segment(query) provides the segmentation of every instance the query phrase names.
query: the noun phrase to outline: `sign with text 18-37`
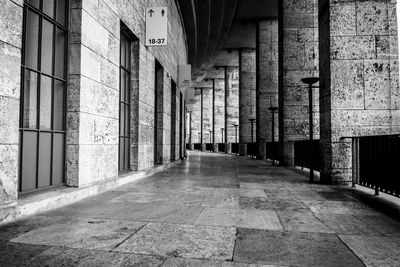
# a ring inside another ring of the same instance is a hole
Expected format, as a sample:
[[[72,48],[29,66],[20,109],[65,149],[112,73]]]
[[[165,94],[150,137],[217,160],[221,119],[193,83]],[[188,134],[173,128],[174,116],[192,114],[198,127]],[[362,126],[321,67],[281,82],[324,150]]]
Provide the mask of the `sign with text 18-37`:
[[[167,7],[152,7],[150,8],[146,8],[146,46],[162,46],[167,45],[168,30]]]

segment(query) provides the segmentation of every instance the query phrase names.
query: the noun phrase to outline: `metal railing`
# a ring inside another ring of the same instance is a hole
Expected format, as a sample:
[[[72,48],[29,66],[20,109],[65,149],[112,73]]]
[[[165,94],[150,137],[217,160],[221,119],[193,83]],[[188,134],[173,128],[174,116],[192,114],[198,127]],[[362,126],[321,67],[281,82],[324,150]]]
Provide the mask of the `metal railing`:
[[[250,142],[246,144],[247,146],[247,155],[252,157],[256,157],[257,156],[258,146],[257,148],[258,143],[252,142]]]
[[[266,158],[272,160],[279,160],[279,142],[266,142]]]
[[[349,137],[342,137],[345,138],[351,138],[352,142],[352,180],[353,186],[357,184],[374,189],[377,196],[380,191],[400,198],[400,181],[399,177],[400,169],[400,135],[383,135],[381,136]]]
[[[201,150],[201,143],[194,143],[194,150]]]
[[[317,171],[320,171],[321,167],[320,146],[320,140],[313,140],[311,146],[309,140],[303,140],[301,141],[295,141],[294,144],[294,162],[295,166],[298,166],[302,168],[310,168],[310,161],[313,160],[313,169]]]
[[[214,150],[213,143],[206,143],[206,151],[213,151]]]
[[[234,154],[239,154],[239,143],[231,143],[231,153]]]
[[[225,143],[218,143],[218,152],[225,153],[226,153],[226,148]]]

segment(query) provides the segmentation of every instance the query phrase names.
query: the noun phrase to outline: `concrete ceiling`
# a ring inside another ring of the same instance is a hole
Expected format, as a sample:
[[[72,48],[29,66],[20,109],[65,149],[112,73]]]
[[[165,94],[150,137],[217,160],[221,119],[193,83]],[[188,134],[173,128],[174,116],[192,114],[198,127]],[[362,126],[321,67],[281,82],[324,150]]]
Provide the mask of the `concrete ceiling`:
[[[238,53],[236,49],[246,47],[255,47],[255,40],[256,20],[277,17],[278,11],[278,0],[176,0],[180,8],[187,36],[189,56],[189,62],[192,66],[192,78],[194,86],[203,87],[205,78],[218,78],[223,77],[223,73],[222,69],[214,68],[220,66],[238,66]]]

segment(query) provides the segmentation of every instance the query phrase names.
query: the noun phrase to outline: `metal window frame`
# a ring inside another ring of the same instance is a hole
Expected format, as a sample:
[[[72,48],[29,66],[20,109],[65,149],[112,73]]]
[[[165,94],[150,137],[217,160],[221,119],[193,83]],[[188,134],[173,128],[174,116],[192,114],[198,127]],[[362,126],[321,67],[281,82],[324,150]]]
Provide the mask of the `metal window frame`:
[[[21,69],[20,105],[19,128],[20,141],[19,148],[19,153],[18,188],[19,195],[27,194],[59,186],[61,185],[53,185],[53,173],[54,139],[54,134],[63,134],[63,169],[62,186],[65,182],[66,166],[66,135],[67,101],[67,77],[69,76],[68,67],[69,33],[70,0],[66,0],[65,9],[65,26],[57,21],[57,1],[54,2],[54,19],[43,12],[43,0],[39,1],[39,9],[31,5],[28,1],[24,0],[23,5],[23,23]],[[22,191],[23,147],[24,138],[23,137],[24,132],[37,132],[36,159],[35,190]],[[36,110],[39,111],[36,115],[36,129],[25,128],[24,123],[24,107],[25,101],[24,97],[25,89],[25,74],[27,70],[37,74],[37,97]],[[28,10],[39,16],[38,37],[38,48],[37,69],[32,68],[25,65],[27,33],[26,28]],[[39,162],[40,156],[39,152],[40,146],[40,133],[51,133],[50,172],[50,185],[47,187],[39,188]],[[41,129],[40,124],[40,109],[41,81],[42,75],[51,79],[51,118],[50,129]],[[52,74],[43,73],[41,63],[43,21],[44,19],[53,25],[52,60]],[[62,130],[54,130],[54,88],[55,80],[63,82],[63,117]],[[56,38],[57,28],[65,32],[64,57],[64,79],[55,76],[55,70],[56,66],[55,61]]]
[[[127,173],[131,171],[130,163],[131,131],[131,80],[132,72],[131,68],[132,64],[132,46],[133,40],[122,30],[120,33],[120,53],[119,76],[119,118],[118,155],[118,170],[119,174]],[[125,113],[123,125],[124,125],[123,133],[121,133],[121,107],[125,108],[128,107],[128,117]],[[122,88],[121,77],[122,72],[125,72],[125,75],[128,75],[128,85],[125,80],[125,86],[126,87]],[[128,60],[129,61],[125,63],[129,66],[124,66],[122,60],[122,52],[125,48],[125,58],[127,53],[129,53]],[[121,137],[124,141],[123,154],[124,159],[121,159],[120,153],[121,145]],[[125,148],[125,141],[128,140],[128,147],[127,160],[125,157],[126,153]],[[121,95],[124,89],[125,99],[128,99],[128,102],[122,100]],[[120,168],[121,160],[125,160],[124,161],[123,168]],[[128,128],[128,133],[129,134],[125,135],[126,129],[126,125]],[[129,45],[126,50],[125,45]],[[128,120],[128,125],[125,124]],[[126,161],[127,163],[125,167]]]

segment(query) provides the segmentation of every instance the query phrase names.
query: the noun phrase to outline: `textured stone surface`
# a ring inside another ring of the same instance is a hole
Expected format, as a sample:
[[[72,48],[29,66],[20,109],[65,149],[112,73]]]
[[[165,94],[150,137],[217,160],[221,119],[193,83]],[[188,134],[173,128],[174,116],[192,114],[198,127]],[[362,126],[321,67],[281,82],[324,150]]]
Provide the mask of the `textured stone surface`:
[[[279,79],[278,74],[279,70],[278,61],[278,19],[272,19],[259,22],[259,34],[258,55],[259,67],[257,101],[257,142],[259,142],[259,151],[261,158],[265,158],[265,142],[269,142],[272,141],[272,118],[273,116],[270,110],[267,109],[270,107],[278,107],[278,81]],[[274,140],[278,141],[278,115],[275,113],[274,122],[275,133]]]
[[[234,67],[225,67],[225,87],[226,109],[225,114],[226,112],[225,131],[225,139],[228,144],[236,142],[235,129],[234,125],[239,125],[239,75],[238,68]],[[237,135],[237,139],[239,142],[239,138]],[[239,132],[236,134],[239,135]]]
[[[323,149],[321,180],[328,183],[348,183],[351,179],[351,139],[340,139],[346,136],[364,136],[397,133],[400,123],[399,117],[398,94],[399,89],[398,78],[398,68],[397,37],[395,7],[395,3],[391,1],[371,1],[340,1],[334,2],[320,1],[320,10],[324,10],[320,15],[320,37],[321,103],[321,145]],[[332,24],[328,28],[328,18]]]
[[[251,229],[242,229],[241,227],[238,231],[238,237],[235,249],[234,261],[243,262],[249,262],[263,264],[291,265],[300,266],[363,266],[361,263],[334,234],[314,233],[282,232],[270,231]]]
[[[251,132],[251,124],[249,119],[256,119],[256,51],[252,49],[244,49],[239,52],[240,61],[239,59],[239,131],[240,155],[246,155],[246,143],[255,142],[256,140],[256,125],[254,122],[253,128],[253,132]]]
[[[308,89],[301,81],[302,78],[311,77],[318,77],[318,9],[316,0],[308,0],[300,1],[284,0],[282,4],[283,6],[281,17],[283,24],[280,37],[282,42],[282,47],[280,47],[280,55],[283,63],[278,68],[282,74],[279,87],[280,95],[279,105],[280,109],[280,123],[279,134],[282,144],[283,159],[286,164],[294,165],[294,141],[307,139],[309,134],[309,129],[308,112],[309,108],[308,97]],[[313,108],[314,122],[314,138],[319,140],[319,107],[318,90],[314,90]]]
[[[214,113],[214,143],[221,143],[225,142],[225,138],[226,137],[222,135],[221,127],[222,128],[224,129],[224,135],[225,135],[225,80],[223,79],[215,79],[215,93],[214,98],[215,96]]]
[[[141,230],[135,235],[127,240],[115,250],[117,251],[156,255],[182,257],[185,258],[200,258],[220,260],[228,260],[232,259],[236,229],[232,227],[193,226],[187,225],[164,224],[150,223]]]

